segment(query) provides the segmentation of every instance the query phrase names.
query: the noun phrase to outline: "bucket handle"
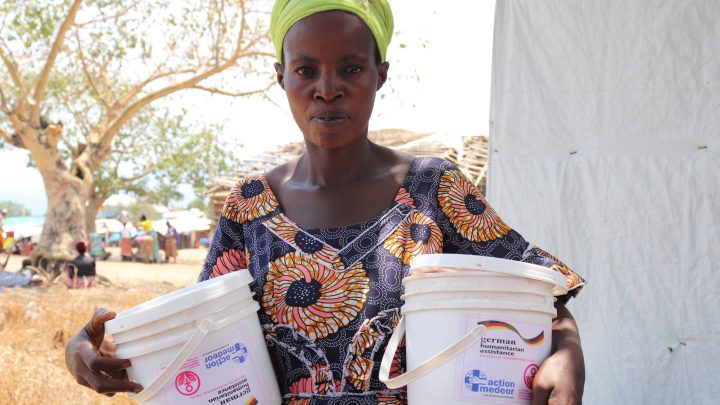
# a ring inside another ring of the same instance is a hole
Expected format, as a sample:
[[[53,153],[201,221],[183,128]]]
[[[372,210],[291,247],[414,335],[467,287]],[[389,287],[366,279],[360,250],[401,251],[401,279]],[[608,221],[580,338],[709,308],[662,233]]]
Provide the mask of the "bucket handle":
[[[145,402],[154,396],[169,380],[180,368],[188,358],[197,348],[206,336],[218,326],[208,319],[204,319],[197,325],[194,333],[159,376],[141,392],[132,397],[139,402]]]
[[[406,330],[405,325],[405,317],[403,316],[394,331],[389,341],[384,354],[380,368],[379,378],[389,389],[396,389],[405,386],[457,356],[477,342],[486,332],[487,328],[482,325],[477,325],[470,330],[466,335],[434,356],[428,359],[414,369],[394,378],[390,379],[389,374],[393,358],[400,342],[405,335]]]

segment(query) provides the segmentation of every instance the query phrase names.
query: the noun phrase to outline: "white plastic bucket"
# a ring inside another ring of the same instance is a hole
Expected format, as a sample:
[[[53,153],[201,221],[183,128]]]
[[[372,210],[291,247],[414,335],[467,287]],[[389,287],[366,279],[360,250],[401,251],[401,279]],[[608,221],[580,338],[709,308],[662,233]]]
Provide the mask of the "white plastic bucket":
[[[449,254],[423,255],[413,261],[410,276],[403,280],[405,292],[402,310],[403,317],[390,340],[381,366],[380,379],[391,388],[407,386],[409,405],[530,404],[532,399],[532,379],[543,360],[551,353],[551,322],[556,313],[554,306],[554,295],[565,294],[565,277],[558,273],[540,266],[510,260],[476,256]],[[403,335],[406,339],[407,373],[393,379],[389,378],[390,364]]]
[[[169,404],[281,404],[281,397],[257,314],[259,307],[247,286],[253,281],[248,271],[237,271],[168,294],[119,313],[116,318],[106,323],[106,331],[113,336],[117,346],[117,357],[130,359],[133,366],[127,369],[130,379],[143,385],[145,389],[133,397],[141,403],[150,405]]]

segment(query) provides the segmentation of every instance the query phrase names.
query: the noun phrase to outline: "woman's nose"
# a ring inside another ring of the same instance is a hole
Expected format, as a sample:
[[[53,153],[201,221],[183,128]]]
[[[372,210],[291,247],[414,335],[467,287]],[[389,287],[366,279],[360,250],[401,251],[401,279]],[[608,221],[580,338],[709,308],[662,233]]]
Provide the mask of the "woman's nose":
[[[332,74],[323,74],[316,83],[316,89],[314,95],[314,100],[332,101],[339,98],[343,98],[344,94],[340,80]]]

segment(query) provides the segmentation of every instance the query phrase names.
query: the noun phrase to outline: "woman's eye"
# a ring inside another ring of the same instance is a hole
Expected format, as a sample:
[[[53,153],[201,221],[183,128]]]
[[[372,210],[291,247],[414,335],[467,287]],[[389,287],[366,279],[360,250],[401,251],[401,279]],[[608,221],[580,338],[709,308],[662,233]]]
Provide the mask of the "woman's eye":
[[[362,66],[358,65],[352,65],[347,68],[346,67],[346,72],[349,73],[360,73],[362,70]]]
[[[310,68],[306,67],[299,67],[295,69],[295,73],[301,76],[307,76],[311,74],[312,74],[312,70]]]

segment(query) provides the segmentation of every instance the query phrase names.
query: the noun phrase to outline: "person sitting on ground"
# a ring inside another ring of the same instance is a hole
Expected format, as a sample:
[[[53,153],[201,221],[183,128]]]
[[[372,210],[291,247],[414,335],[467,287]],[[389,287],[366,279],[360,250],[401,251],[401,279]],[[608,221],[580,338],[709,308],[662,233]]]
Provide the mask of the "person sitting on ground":
[[[78,256],[73,259],[67,266],[67,275],[64,281],[65,285],[69,288],[86,288],[93,287],[95,283],[96,269],[96,264],[94,259],[90,256],[86,255],[87,248],[84,242],[78,242],[76,245]]]
[[[22,262],[22,268],[16,272],[3,271],[4,265],[0,270],[0,287],[16,287],[39,286],[43,284],[44,280],[32,268],[32,263],[30,259],[24,259]]]

